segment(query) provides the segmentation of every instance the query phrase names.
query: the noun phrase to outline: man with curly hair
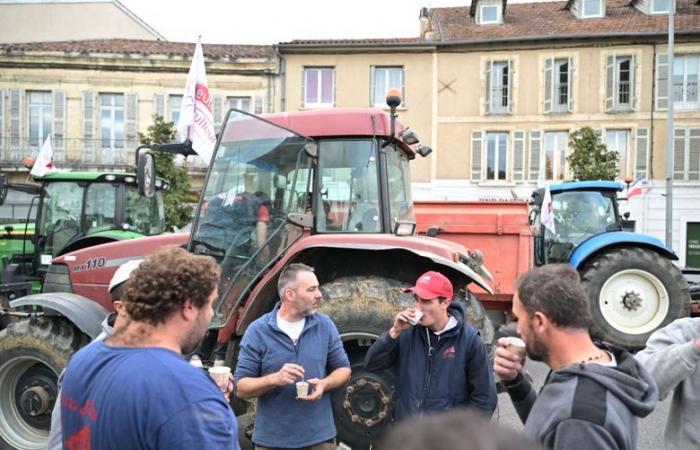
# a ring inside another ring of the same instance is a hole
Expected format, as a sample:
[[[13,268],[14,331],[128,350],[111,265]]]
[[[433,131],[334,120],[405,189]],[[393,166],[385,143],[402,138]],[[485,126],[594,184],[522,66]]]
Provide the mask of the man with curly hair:
[[[213,258],[193,255],[178,247],[170,246],[161,249],[149,256],[134,270],[126,283],[124,299],[128,316],[127,324],[106,340],[89,345],[74,355],[66,370],[61,398],[63,444],[65,449],[238,449],[237,428],[234,416],[223,394],[205,372],[188,364],[181,355],[191,352],[203,337],[213,315],[212,305],[217,296],[217,287],[220,271]]]

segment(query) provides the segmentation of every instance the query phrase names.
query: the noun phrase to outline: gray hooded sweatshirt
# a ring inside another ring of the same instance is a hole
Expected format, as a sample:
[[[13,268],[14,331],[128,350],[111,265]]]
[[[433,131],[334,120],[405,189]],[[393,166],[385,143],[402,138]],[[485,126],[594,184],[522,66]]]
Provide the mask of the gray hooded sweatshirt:
[[[637,418],[647,416],[653,409],[657,400],[657,388],[651,376],[629,353],[615,347],[599,345],[615,355],[618,367],[611,367],[598,364],[575,364],[551,372],[538,396],[527,380],[521,376],[506,384],[517,412],[525,424],[524,433],[548,449],[562,450],[566,449],[629,450],[636,449],[638,436]]]
[[[700,428],[697,423],[700,416],[700,351],[696,349],[692,341],[696,338],[700,339],[700,318],[685,318],[677,320],[652,334],[647,342],[647,347],[635,356],[656,379],[661,400],[673,391],[673,396],[665,431],[665,449],[670,450],[700,449]]]

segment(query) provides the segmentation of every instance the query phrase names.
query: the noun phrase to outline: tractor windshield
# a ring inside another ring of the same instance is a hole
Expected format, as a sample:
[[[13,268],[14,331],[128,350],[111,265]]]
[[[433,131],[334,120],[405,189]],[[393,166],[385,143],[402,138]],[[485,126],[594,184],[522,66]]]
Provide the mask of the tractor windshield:
[[[166,230],[165,214],[163,198],[163,192],[159,190],[151,197],[147,197],[140,195],[136,186],[128,185],[126,188],[126,193],[123,228],[148,236],[162,233]]]
[[[80,233],[80,219],[82,210],[85,187],[73,182],[54,182],[46,184],[45,195],[41,211],[39,231],[42,260],[46,256],[55,256],[76,236]],[[114,200],[112,198],[112,207],[111,216],[113,217]]]
[[[266,267],[302,234],[303,229],[286,221],[288,214],[305,212],[310,209],[311,158],[304,149],[312,141],[266,121],[243,113],[230,114],[208,174],[190,244],[192,252],[213,256],[221,264],[222,278],[219,288],[220,296],[212,326],[222,323],[240,297]]]
[[[595,235],[619,228],[614,200],[611,196],[599,191],[568,191],[552,195],[552,207],[554,216],[555,234],[543,226],[546,263],[568,262],[571,252],[582,242]]]

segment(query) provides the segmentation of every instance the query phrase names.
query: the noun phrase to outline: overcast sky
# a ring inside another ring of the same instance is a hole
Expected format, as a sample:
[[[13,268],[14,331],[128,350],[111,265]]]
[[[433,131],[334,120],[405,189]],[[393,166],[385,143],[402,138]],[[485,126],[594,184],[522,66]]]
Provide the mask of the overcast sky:
[[[261,0],[120,0],[123,4],[167,39],[173,41],[194,42],[201,33],[203,43],[270,44],[297,39],[321,38],[326,39],[400,37],[417,36],[419,31],[419,13],[422,6],[440,7],[445,6],[466,6],[470,0]]]

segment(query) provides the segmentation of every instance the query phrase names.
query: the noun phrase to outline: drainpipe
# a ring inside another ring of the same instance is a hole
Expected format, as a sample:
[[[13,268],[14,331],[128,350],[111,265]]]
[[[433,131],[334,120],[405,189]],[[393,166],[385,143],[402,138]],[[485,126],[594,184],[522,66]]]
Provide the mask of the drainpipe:
[[[277,57],[279,65],[280,89],[280,111],[285,113],[286,109],[286,67],[285,60],[283,56],[280,52],[277,44],[273,45],[273,49]]]

